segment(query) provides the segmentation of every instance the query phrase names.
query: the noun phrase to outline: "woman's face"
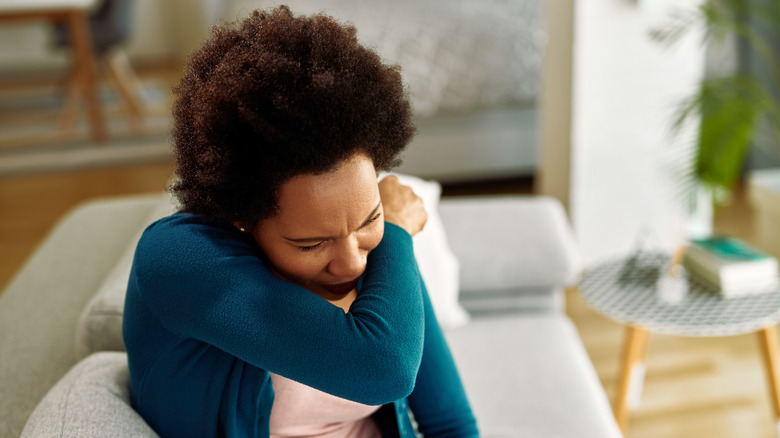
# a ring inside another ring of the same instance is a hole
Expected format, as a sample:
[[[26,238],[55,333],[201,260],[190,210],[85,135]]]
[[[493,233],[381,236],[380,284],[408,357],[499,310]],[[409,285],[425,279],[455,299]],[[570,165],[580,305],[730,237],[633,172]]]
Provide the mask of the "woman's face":
[[[334,171],[318,175],[302,175],[294,177],[280,187],[279,196],[279,214],[261,221],[255,229],[253,236],[279,275],[288,280],[304,287],[327,299],[338,299],[355,289],[358,277],[364,272],[368,253],[378,245],[382,238],[384,230],[383,212],[378,187],[376,171],[371,160],[364,155],[358,154],[340,164]]]

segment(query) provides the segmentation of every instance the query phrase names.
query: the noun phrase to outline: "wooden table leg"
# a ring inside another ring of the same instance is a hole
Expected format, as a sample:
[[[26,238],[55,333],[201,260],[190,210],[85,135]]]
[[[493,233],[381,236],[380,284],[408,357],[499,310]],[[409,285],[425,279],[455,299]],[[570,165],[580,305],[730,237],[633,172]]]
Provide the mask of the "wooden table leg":
[[[74,63],[78,66],[75,70],[81,82],[81,89],[84,93],[90,125],[91,138],[95,141],[104,141],[106,137],[97,92],[97,75],[89,28],[87,13],[83,11],[75,11],[69,15],[68,24],[73,49]]]
[[[777,370],[780,365],[780,350],[778,350],[778,338],[776,326],[772,325],[763,329],[758,332],[764,358],[767,377],[776,425],[778,436],[780,436],[780,372]]]
[[[648,331],[642,326],[627,326],[620,372],[613,409],[616,421],[624,435],[627,428],[629,409],[635,407],[641,397],[641,392],[644,379],[645,368],[644,361],[648,335]]]

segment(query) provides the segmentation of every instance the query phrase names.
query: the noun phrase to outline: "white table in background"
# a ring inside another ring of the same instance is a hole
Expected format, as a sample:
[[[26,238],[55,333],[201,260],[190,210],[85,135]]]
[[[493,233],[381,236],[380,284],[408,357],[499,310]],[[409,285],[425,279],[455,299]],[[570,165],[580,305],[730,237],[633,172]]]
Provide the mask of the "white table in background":
[[[762,350],[775,419],[780,437],[780,354],[776,327],[780,319],[780,290],[736,298],[725,298],[705,284],[689,278],[688,292],[680,302],[673,304],[661,299],[655,280],[667,270],[671,255],[651,252],[605,262],[587,270],[579,287],[581,296],[590,307],[626,327],[626,334],[618,384],[613,408],[616,419],[624,435],[627,427],[629,408],[638,405],[645,372],[644,359],[649,332],[681,336],[726,336],[750,333],[757,333]]]

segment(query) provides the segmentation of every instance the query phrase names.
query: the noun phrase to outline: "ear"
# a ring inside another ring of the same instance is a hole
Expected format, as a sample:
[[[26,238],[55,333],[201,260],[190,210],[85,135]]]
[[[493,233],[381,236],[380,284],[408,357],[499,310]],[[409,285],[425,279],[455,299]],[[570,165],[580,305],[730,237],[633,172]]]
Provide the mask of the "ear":
[[[239,221],[234,221],[233,220],[232,225],[240,231],[243,232],[251,232],[250,229],[245,222]]]

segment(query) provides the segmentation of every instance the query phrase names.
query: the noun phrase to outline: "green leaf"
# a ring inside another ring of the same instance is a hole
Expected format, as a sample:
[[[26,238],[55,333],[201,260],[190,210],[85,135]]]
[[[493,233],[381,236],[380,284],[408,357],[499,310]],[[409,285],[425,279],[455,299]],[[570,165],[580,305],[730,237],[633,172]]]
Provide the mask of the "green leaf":
[[[701,117],[695,165],[695,171],[700,180],[715,187],[730,189],[740,175],[744,159],[753,137],[757,124],[765,110],[765,106],[760,85],[752,78],[744,75],[704,80],[701,85],[698,102]]]

